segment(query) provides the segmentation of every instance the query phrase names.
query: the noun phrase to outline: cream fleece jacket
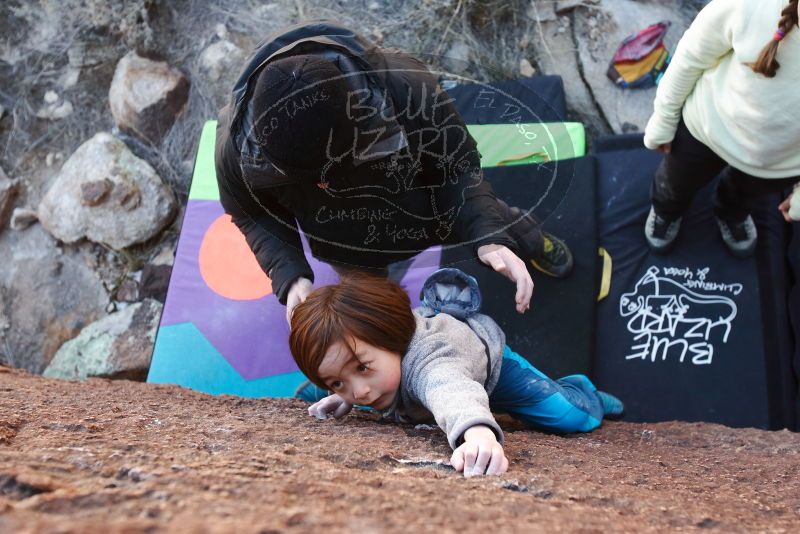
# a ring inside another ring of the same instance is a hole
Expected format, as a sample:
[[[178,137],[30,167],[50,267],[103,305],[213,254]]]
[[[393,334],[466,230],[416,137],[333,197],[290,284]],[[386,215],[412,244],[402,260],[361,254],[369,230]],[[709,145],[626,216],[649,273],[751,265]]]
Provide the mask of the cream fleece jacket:
[[[768,78],[751,70],[746,64],[756,60],[761,50],[776,31],[782,9],[788,5],[787,0],[712,0],[698,15],[677,46],[673,59],[658,87],[653,113],[645,130],[645,145],[652,149],[673,140],[681,114],[688,129],[695,138],[705,144],[730,165],[748,174],[762,178],[784,178],[800,176],[800,30],[796,27],[786,35],[779,47],[777,58],[781,66],[774,78]]]

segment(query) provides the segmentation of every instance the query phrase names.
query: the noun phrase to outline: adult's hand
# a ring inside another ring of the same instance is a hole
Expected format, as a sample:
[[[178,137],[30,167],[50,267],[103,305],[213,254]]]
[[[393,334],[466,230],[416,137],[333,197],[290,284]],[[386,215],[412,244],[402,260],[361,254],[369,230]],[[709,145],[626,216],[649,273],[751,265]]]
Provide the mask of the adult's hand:
[[[523,260],[505,246],[496,244],[479,246],[478,255],[480,260],[497,272],[504,275],[516,284],[517,291],[515,296],[516,310],[520,313],[524,313],[530,306],[534,284]]]
[[[287,296],[286,315],[286,319],[291,327],[291,319],[294,308],[299,304],[304,301],[313,289],[313,283],[305,278],[301,277],[296,279],[291,287]]]

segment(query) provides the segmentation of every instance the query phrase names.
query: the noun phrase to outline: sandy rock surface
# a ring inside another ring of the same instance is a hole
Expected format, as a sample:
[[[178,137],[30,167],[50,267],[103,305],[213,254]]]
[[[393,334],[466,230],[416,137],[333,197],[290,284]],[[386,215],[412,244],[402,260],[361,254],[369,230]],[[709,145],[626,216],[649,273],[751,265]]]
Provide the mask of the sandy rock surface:
[[[800,527],[800,434],[685,423],[636,424],[613,421],[592,434],[561,437],[526,430],[503,419],[511,468],[504,477],[465,479],[446,466],[451,451],[441,430],[381,423],[364,411],[340,420],[319,421],[306,415],[302,401],[208,396],[177,387],[95,379],[80,383],[47,379],[0,367],[0,531],[5,532],[419,532],[540,532],[607,531],[656,532],[707,529],[730,532],[797,532]]]

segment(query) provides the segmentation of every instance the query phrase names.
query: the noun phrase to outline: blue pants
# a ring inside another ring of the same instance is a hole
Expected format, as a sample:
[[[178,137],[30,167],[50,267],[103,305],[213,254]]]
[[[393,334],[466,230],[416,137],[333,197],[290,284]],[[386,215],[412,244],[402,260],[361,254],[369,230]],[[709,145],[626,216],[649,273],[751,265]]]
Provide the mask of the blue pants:
[[[492,411],[508,413],[513,417],[538,428],[560,433],[587,432],[599,427],[604,413],[602,403],[596,392],[596,386],[584,375],[571,375],[555,381],[547,377],[526,360],[506,346],[504,350],[500,378],[489,398]]]

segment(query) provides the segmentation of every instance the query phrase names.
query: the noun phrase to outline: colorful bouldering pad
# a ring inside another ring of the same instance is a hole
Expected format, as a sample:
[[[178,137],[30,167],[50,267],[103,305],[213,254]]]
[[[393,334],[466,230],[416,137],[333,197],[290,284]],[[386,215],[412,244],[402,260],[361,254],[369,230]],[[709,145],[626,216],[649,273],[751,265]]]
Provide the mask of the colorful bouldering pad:
[[[169,289],[155,345],[148,381],[155,383],[172,383],[214,394],[232,394],[251,397],[274,396],[292,396],[295,389],[304,379],[292,360],[287,344],[288,332],[284,308],[273,295],[270,281],[261,270],[241,234],[224,211],[219,201],[214,164],[215,120],[205,123],[200,140],[190,192]],[[539,161],[555,161],[580,155],[585,151],[585,134],[581,125],[572,123],[518,123],[467,125],[485,156],[481,163],[486,167],[517,166]],[[441,249],[434,247],[417,256],[403,271],[401,282],[416,305],[422,282],[441,264]],[[304,248],[318,285],[334,283],[338,277],[329,265],[313,259],[304,240]]]

